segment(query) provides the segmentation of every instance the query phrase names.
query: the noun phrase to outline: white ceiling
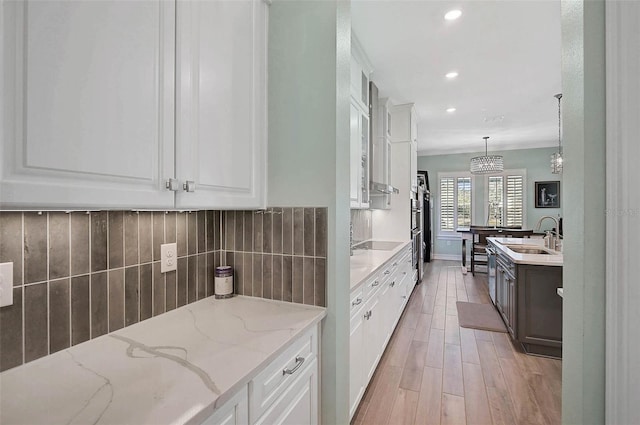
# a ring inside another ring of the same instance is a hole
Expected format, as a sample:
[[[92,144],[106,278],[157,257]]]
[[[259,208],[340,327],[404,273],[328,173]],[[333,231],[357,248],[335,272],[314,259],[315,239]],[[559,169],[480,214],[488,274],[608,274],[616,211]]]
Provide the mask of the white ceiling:
[[[535,147],[556,146],[558,142],[557,101],[553,96],[561,91],[561,16],[559,0],[445,1],[421,0],[352,0],[352,29],[374,68],[372,79],[380,89],[380,97],[390,97],[394,103],[415,103],[418,116],[418,149],[421,154],[435,154],[484,151],[483,136],[489,136],[489,150],[515,149]],[[460,9],[463,15],[455,21],[444,21],[444,14],[451,9]],[[450,71],[457,71],[460,75],[451,81],[444,77]],[[450,106],[458,109],[453,113],[445,112]]]

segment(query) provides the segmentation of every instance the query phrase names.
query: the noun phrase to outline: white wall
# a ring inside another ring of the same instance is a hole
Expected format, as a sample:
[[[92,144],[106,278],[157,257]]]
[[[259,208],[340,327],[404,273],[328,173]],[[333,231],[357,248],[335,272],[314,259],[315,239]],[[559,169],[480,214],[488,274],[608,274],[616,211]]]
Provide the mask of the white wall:
[[[563,371],[562,420],[564,424],[605,424],[605,261],[605,55],[604,0],[592,0],[586,1],[562,0],[562,60],[564,143],[564,198],[563,209],[565,217],[572,217],[564,221],[563,316]]]
[[[349,192],[349,130],[350,46],[350,2],[274,0],[270,9],[269,40],[269,137],[268,160],[268,204],[275,206],[322,206],[328,208],[327,299],[327,316],[323,323],[321,346],[322,354],[321,372],[322,424],[348,424],[349,330],[349,226],[350,215]]]

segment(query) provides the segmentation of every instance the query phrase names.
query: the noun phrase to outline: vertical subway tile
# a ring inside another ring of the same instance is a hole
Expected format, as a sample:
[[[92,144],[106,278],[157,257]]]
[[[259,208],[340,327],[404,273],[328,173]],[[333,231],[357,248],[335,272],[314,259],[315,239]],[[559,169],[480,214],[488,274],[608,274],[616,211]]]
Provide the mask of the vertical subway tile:
[[[240,252],[235,254],[234,285],[234,293],[241,295],[249,295],[245,294],[244,285],[244,253]]]
[[[214,219],[214,214],[213,210],[206,210],[206,251],[212,251],[215,249],[214,246],[215,226]]]
[[[160,262],[153,262],[153,316],[156,316],[165,312],[165,294],[166,290],[165,285],[165,276],[161,273],[161,269]]]
[[[91,274],[90,280],[91,290],[91,337],[92,339],[105,334],[108,332],[107,283],[107,273],[105,272]]]
[[[197,212],[197,252],[200,253],[206,252],[206,212],[203,210]]]
[[[215,267],[219,264],[216,264],[215,256],[213,252],[208,252],[206,260],[207,265],[206,292],[206,296],[214,295],[214,279]]]
[[[197,257],[197,278],[198,282],[197,289],[197,299],[199,300],[206,297],[207,279],[207,271],[206,254],[199,254]]]
[[[303,213],[304,217],[303,222],[304,220],[304,256],[315,256],[315,239],[314,235],[315,231],[315,208],[305,208]]]
[[[24,286],[24,331],[25,363],[44,356],[48,354],[48,322],[47,318],[48,312],[47,287],[47,282]]]
[[[71,278],[71,344],[76,345],[90,339],[90,322],[89,275],[84,275]]]
[[[214,212],[214,250],[218,250],[221,249],[221,241],[222,237],[221,226],[222,220],[221,215],[221,211],[217,210],[215,211]]]
[[[293,255],[304,255],[304,208],[294,208],[293,217]]]
[[[107,228],[108,226],[107,211],[98,211],[90,213],[91,223],[91,271],[93,272],[102,271],[107,269]]]
[[[282,272],[283,288],[283,301],[292,301],[293,285],[293,256],[283,256],[283,268]]]
[[[161,250],[160,245],[165,243],[164,228],[164,223],[165,213],[160,211],[156,211],[152,213],[152,223],[153,241],[152,243],[153,261],[159,261],[161,258]]]
[[[188,255],[197,254],[197,212],[187,212],[187,251]]]
[[[51,281],[49,285],[49,333],[50,337],[49,346],[49,352],[53,353],[69,347],[71,342],[70,333],[70,282],[69,278]]]
[[[24,283],[38,282],[47,280],[47,215],[33,212],[24,212]],[[25,349],[25,355],[27,354]]]
[[[304,290],[303,261],[303,257],[293,257],[293,267],[292,290],[292,298],[293,302],[298,303],[303,303],[304,300],[303,295]]]
[[[314,259],[309,257],[303,257],[303,304],[314,305],[314,298],[315,294],[314,285]]]
[[[166,273],[165,277],[166,283],[166,311],[174,310],[177,306],[177,271],[171,271]]]
[[[283,260],[281,255],[273,255],[272,280],[273,294],[272,298],[276,300],[283,300],[283,287],[282,282]]]
[[[124,215],[123,211],[109,211],[108,214],[108,269],[123,267],[124,263]]]
[[[326,260],[323,258],[315,258],[315,278],[314,291],[315,305],[318,306],[326,307]]]
[[[197,256],[188,256],[187,279],[187,303],[193,302],[197,300]]]
[[[178,257],[186,256],[188,252],[187,247],[187,221],[188,213],[183,212],[179,212],[176,219],[177,245],[177,253]]]
[[[0,308],[0,372],[22,364],[23,358],[23,320],[22,304],[23,287],[21,286],[13,289],[13,305]]]
[[[0,211],[0,263],[9,262],[13,262],[13,273],[14,285],[22,285],[22,258],[23,246],[22,248],[23,237],[22,212],[4,212]],[[0,362],[3,361],[0,356]],[[0,369],[3,365],[0,363]]]
[[[237,277],[236,272],[238,266],[236,262],[240,257],[236,257],[235,253],[233,252],[226,252],[225,259],[226,257],[225,264],[231,267],[234,272],[234,284]]]
[[[263,247],[262,251],[265,253],[272,253],[272,232],[273,212],[268,212],[270,213],[265,212],[263,219]]]
[[[177,243],[177,219],[176,217],[178,213],[174,211],[168,211],[165,215],[165,243]]]
[[[252,259],[253,254],[249,253],[243,253],[243,266],[242,268],[244,276],[243,277],[243,289],[244,295],[253,296],[253,257]]]
[[[148,263],[140,266],[139,282],[140,310],[140,321],[150,318],[153,314],[153,279],[152,264]]]
[[[236,211],[235,216],[236,216],[235,221],[234,249],[237,251],[243,251],[244,239],[244,219],[243,221],[244,211]]]
[[[125,326],[127,326],[139,322],[139,304],[140,300],[139,293],[139,267],[136,266],[125,268],[125,297],[124,301],[125,305]]]
[[[272,252],[275,254],[282,254],[283,238],[282,231],[283,221],[282,208],[274,208],[272,218]]]
[[[272,276],[272,254],[263,254],[263,268],[262,272],[263,278],[263,292],[262,297],[268,299],[273,299]]]
[[[177,306],[180,307],[186,305],[187,301],[187,257],[183,258],[179,258],[177,265]]]
[[[69,258],[70,254],[69,247],[70,240],[69,235],[69,225],[70,219],[69,214],[62,212],[49,212],[49,279],[53,280],[70,276],[70,262]]]
[[[138,252],[138,213],[131,211],[126,211],[124,214],[124,265],[127,266],[135,265],[139,263]]]
[[[252,290],[253,296],[261,297],[263,293],[262,283],[263,277],[263,273],[262,254],[253,254],[252,259],[253,267],[253,271]]]
[[[152,261],[153,255],[152,216],[152,212],[139,212],[139,250],[140,264],[148,263]]]
[[[223,226],[224,236],[223,245],[223,249],[228,250],[233,250],[235,246],[234,240],[235,232],[235,211],[224,211],[223,216]]]
[[[253,211],[253,248],[254,252],[263,252],[263,225],[264,215],[262,211]]]
[[[112,270],[108,272],[108,294],[109,302],[108,308],[109,312],[108,319],[108,329],[110,333],[125,326],[125,269],[119,269],[117,270]]]
[[[327,247],[327,208],[316,208],[315,225],[315,255],[319,257],[326,257]]]
[[[282,216],[283,220],[282,225],[282,250],[283,254],[293,254],[293,208],[283,208],[283,212]]]
[[[243,217],[244,235],[243,247],[245,252],[253,252],[253,241],[254,237],[253,232],[253,219],[254,211],[243,211],[242,214]]]
[[[71,257],[71,276],[88,273],[90,264],[89,257],[90,253],[89,244],[90,239],[89,236],[89,214],[82,212],[73,212],[71,215],[71,237],[70,241]]]

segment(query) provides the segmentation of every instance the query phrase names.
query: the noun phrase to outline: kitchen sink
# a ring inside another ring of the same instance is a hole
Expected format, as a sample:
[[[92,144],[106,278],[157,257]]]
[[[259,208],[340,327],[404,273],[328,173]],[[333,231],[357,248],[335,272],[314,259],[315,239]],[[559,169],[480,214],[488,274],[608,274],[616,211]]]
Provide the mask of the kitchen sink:
[[[384,241],[365,241],[353,246],[353,250],[385,250],[387,251],[392,250],[402,244],[400,242]]]
[[[543,247],[532,245],[514,245],[504,244],[504,246],[513,251],[522,254],[535,254],[552,255],[557,253]]]

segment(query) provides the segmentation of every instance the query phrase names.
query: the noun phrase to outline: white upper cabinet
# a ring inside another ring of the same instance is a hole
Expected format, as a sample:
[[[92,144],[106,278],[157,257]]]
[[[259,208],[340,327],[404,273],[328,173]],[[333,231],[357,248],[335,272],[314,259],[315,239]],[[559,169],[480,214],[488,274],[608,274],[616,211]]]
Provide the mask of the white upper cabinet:
[[[417,116],[414,104],[393,105],[392,112],[392,116],[393,126],[391,130],[392,138],[392,142],[397,143],[401,143],[405,142],[410,144],[410,149],[409,166],[411,190],[417,191],[417,151],[418,135]]]
[[[2,2],[3,126],[0,171],[0,208],[234,208],[265,206],[267,5],[261,0],[213,1],[173,1],[157,0],[98,2],[45,1]],[[177,180],[172,192],[164,186],[169,178]]]
[[[3,77],[2,81],[4,122],[0,175],[0,204],[2,208],[75,206],[79,207],[124,206],[173,207],[174,194],[164,190],[164,179],[173,175],[174,126],[175,3],[161,1],[99,2],[43,1],[2,2]]]
[[[214,206],[221,208],[243,208],[264,206],[266,142],[266,86],[267,5],[263,0],[243,1],[179,1],[177,12],[177,56],[176,177],[180,180],[194,182],[195,192],[177,192],[176,206],[180,208],[198,208]]]

